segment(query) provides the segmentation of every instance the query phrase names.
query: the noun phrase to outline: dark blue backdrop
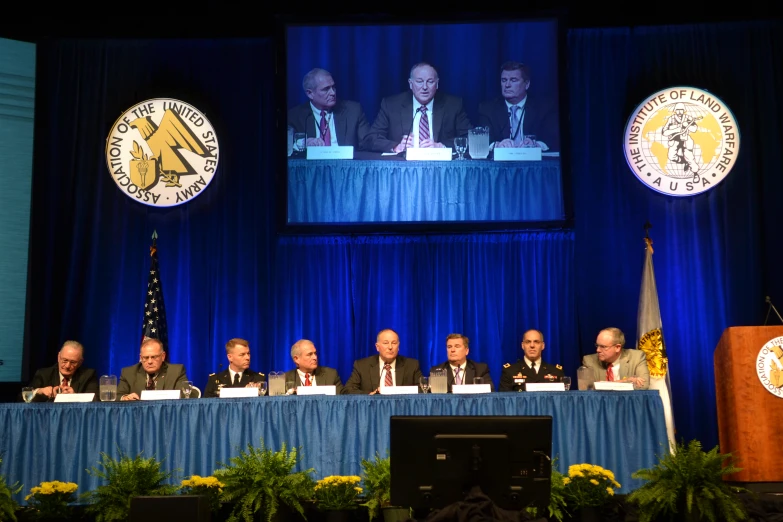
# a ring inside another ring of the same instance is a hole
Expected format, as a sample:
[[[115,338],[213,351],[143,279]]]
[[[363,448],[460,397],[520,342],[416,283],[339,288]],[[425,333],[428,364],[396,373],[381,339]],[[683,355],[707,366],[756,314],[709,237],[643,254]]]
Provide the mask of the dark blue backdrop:
[[[598,329],[614,324],[634,340],[643,254],[643,223],[651,221],[665,335],[669,350],[678,436],[701,439],[707,447],[717,443],[713,350],[724,327],[762,323],[765,295],[783,296],[783,283],[775,268],[780,256],[776,212],[783,181],[780,173],[783,112],[778,98],[783,82],[782,24],[775,22],[571,30],[567,53],[575,229],[571,230],[444,234],[284,236],[276,232],[278,170],[274,122],[282,110],[273,98],[273,42],[264,39],[166,40],[51,40],[40,45],[26,343],[32,368],[52,364],[62,340],[75,337],[87,346],[86,364],[105,374],[136,362],[151,232],[157,229],[160,262],[169,320],[170,355],[201,385],[225,358],[223,344],[234,335],[250,340],[254,368],[262,371],[290,369],[289,347],[299,336],[313,339],[321,352],[322,364],[336,367],[346,379],[353,359],[373,353],[375,331],[388,326],[401,332],[402,353],[419,358],[424,368],[444,358],[444,337],[455,330],[471,337],[471,354],[490,363],[496,383],[502,362],[519,357],[519,339],[525,328],[538,327],[547,335],[546,359],[564,364],[572,377],[583,353],[590,353]],[[708,193],[684,200],[665,197],[641,185],[626,166],[622,151],[622,129],[631,110],[647,95],[663,87],[685,84],[712,90],[733,110],[743,132],[739,162],[727,179]],[[204,111],[220,134],[221,158],[216,178],[204,193],[186,206],[169,209],[147,208],[121,194],[111,179],[104,162],[104,141],[115,118],[131,105],[151,97],[179,97]],[[395,69],[384,59],[367,60],[367,66],[404,72],[410,59],[405,56]]]

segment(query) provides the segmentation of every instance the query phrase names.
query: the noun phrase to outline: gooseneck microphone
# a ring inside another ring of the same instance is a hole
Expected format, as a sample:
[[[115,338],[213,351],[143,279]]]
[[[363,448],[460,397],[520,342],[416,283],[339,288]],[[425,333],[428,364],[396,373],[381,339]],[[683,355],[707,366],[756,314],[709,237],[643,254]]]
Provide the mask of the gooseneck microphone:
[[[765,302],[769,305],[764,323],[764,325],[766,325],[769,317],[770,311],[774,310],[777,316],[783,325],[783,318],[774,305],[771,300],[769,296],[765,296]]]
[[[410,137],[413,131],[414,126],[416,117],[422,110],[424,106],[420,105],[418,109],[415,111],[409,131],[405,136]],[[400,153],[402,157],[407,158],[408,139],[406,139],[404,150]]]

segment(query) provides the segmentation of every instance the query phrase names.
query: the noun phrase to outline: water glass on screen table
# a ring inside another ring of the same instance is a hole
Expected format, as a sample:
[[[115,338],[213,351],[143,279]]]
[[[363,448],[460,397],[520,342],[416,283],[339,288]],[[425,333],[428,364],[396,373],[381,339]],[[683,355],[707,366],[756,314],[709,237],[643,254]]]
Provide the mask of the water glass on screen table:
[[[22,397],[25,403],[30,403],[32,400],[35,394],[35,392],[34,388],[30,387],[23,387],[22,390]]]

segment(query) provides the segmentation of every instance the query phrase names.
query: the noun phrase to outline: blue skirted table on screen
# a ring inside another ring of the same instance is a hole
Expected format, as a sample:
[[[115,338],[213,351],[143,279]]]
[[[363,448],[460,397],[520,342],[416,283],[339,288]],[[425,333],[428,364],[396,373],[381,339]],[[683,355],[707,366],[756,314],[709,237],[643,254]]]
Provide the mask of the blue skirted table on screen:
[[[560,158],[546,158],[540,161],[526,162],[496,162],[488,160],[437,161],[363,160],[317,160],[293,159],[288,162],[288,224],[345,223],[471,221],[555,221],[564,219]]]
[[[254,399],[208,399],[105,403],[41,403],[0,405],[0,453],[3,457],[1,472],[9,482],[20,481],[25,489],[16,498],[20,503],[31,488],[43,481],[59,480],[77,482],[80,494],[102,484],[85,470],[98,464],[101,451],[116,459],[120,451],[132,457],[140,452],[163,461],[163,467],[185,478],[193,474],[207,476],[249,444],[258,446],[262,438],[268,448],[279,449],[283,443],[303,450],[299,469],[315,468],[315,478],[336,474],[360,475],[362,458],[372,459],[377,452],[385,457],[390,446],[390,416],[399,415],[551,415],[553,419],[553,455],[561,472],[576,463],[598,464],[613,471],[621,485],[624,494],[642,485],[630,475],[641,468],[653,466],[668,447],[662,402],[657,391],[611,392],[562,392],[498,393],[475,395],[441,395],[262,397]]]

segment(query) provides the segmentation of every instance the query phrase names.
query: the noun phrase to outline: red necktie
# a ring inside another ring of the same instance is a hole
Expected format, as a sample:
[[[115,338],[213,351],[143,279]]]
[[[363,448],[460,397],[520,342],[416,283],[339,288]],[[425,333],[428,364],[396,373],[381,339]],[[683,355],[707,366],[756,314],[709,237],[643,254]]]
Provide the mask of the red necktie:
[[[67,387],[68,385],[68,379],[64,377],[61,384],[62,387]]]
[[[385,377],[385,383],[384,381],[385,386],[393,386],[393,381],[391,373],[391,367],[388,363],[384,365],[384,371],[386,372]]]
[[[304,386],[311,386],[311,382],[310,380],[309,373],[306,373],[305,376]]]
[[[606,375],[607,381],[614,381],[614,377],[612,364],[610,364],[607,368]]]
[[[419,126],[419,145],[424,140],[430,138],[429,129],[429,125],[426,106],[421,106],[421,114]]]
[[[326,118],[326,111],[321,109],[320,132],[321,136],[326,146],[331,146],[331,141],[330,130],[328,122]]]
[[[155,381],[152,376],[148,376],[148,378],[146,386],[146,390],[155,390]]]

